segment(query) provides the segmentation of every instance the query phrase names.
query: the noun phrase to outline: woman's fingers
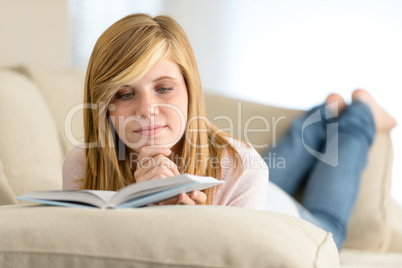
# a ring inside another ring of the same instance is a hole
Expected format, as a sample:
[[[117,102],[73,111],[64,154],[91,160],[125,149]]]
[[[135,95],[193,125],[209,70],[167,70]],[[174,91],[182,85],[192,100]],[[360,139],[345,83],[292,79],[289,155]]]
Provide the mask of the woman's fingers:
[[[160,154],[165,156],[169,156],[171,154],[171,150],[167,148],[161,147],[157,147],[145,146],[141,148],[138,156],[138,160],[142,160],[142,159],[146,161],[146,160],[151,158],[155,156]],[[142,164],[141,161],[138,161],[139,166],[140,165]]]
[[[152,167],[152,159],[158,155],[168,157],[171,153],[170,149],[164,148],[154,148],[149,146],[146,146],[142,147],[139,153],[137,160],[137,169],[146,169],[150,167]]]
[[[178,196],[158,203],[156,204],[158,205],[176,205],[178,200]]]
[[[158,205],[201,205],[205,204],[206,200],[206,196],[205,193],[198,191],[193,191],[189,194],[187,194],[183,193],[174,198],[169,199],[158,203]]]
[[[196,204],[195,201],[190,198],[187,194],[183,193],[177,196],[177,197],[166,200],[158,203],[158,205],[194,205]]]
[[[137,168],[134,175],[136,182],[140,182],[158,178],[170,177],[172,176],[179,175],[178,169],[175,163],[167,157],[171,154],[170,149],[166,148],[158,148],[147,146],[145,146],[140,150],[137,161]],[[193,191],[188,194],[183,193],[175,197],[158,203],[158,205],[196,205],[205,204],[207,198],[204,192],[198,191]]]
[[[175,176],[175,174],[169,169],[164,167],[158,166],[160,167],[156,167],[148,172],[145,173],[140,176],[137,176],[135,175],[136,182],[140,182],[147,181],[153,179],[163,178]]]
[[[137,160],[137,168],[134,173],[134,177],[137,182],[146,181],[152,179],[180,175],[176,164],[167,157],[171,152],[170,150],[165,148],[143,147],[140,151],[139,156]]]
[[[175,204],[180,205],[194,205],[196,204],[194,200],[189,197],[189,195],[183,193],[181,194],[177,197],[177,203]]]
[[[207,198],[206,194],[200,191],[192,191],[189,195],[189,196],[195,203],[195,204],[199,205],[197,204],[205,204],[205,203],[207,199]]]
[[[137,179],[145,175],[146,173],[148,178],[153,177],[159,173],[162,172],[162,174],[169,175],[165,172],[168,172],[170,177],[171,176],[179,175],[179,172],[176,164],[168,158],[162,155],[157,155],[149,160],[147,163],[137,167],[136,172],[135,170],[134,176],[138,183]],[[171,175],[169,171],[169,169],[171,171]]]

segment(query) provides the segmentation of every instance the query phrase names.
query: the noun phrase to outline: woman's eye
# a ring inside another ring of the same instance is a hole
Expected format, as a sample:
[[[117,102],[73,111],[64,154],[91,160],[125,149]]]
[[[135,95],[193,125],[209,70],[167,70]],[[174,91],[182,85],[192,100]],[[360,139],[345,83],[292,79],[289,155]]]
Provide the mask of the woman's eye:
[[[123,94],[117,97],[117,99],[126,99],[130,98],[133,94],[134,93],[125,93],[127,94]]]
[[[157,91],[161,93],[165,93],[173,89],[171,88],[158,88]]]

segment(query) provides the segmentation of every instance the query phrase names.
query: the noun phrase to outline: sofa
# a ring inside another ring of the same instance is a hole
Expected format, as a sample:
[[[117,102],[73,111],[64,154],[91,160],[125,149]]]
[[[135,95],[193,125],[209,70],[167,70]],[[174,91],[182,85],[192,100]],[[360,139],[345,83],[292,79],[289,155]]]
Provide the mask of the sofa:
[[[206,206],[158,206],[135,209],[102,210],[59,207],[17,201],[16,197],[27,191],[61,189],[63,158],[83,136],[82,117],[82,107],[84,75],[81,71],[37,68],[28,65],[0,69],[0,267],[338,267],[402,267],[402,210],[390,197],[390,171],[392,163],[392,147],[390,136],[386,134],[377,135],[370,152],[356,206],[353,213],[344,248],[338,253],[331,234],[301,219],[271,211],[261,211],[232,207]],[[261,154],[286,131],[292,120],[304,111],[281,108],[205,93],[207,115],[211,122],[224,129],[228,129],[228,121],[221,118],[230,118],[234,121],[232,134],[249,142]],[[243,132],[245,125],[253,131]]]

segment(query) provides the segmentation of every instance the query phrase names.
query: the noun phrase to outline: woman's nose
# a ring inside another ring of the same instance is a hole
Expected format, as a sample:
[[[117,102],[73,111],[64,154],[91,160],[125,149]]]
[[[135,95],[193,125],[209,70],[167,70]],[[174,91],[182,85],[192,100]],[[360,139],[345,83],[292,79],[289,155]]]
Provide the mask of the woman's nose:
[[[139,98],[139,102],[137,111],[136,115],[140,117],[148,117],[157,115],[159,112],[157,100],[152,94],[146,93],[148,94],[144,94]]]

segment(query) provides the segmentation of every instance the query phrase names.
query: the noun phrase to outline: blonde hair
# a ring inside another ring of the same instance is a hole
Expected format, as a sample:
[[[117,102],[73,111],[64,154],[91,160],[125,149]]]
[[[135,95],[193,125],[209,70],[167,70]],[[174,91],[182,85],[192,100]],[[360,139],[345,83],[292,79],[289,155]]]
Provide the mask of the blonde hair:
[[[92,105],[91,109],[84,109],[84,116],[85,141],[87,145],[93,145],[86,149],[86,168],[82,186],[83,189],[109,190],[116,190],[135,182],[134,176],[135,166],[130,168],[130,159],[126,157],[123,162],[118,160],[119,149],[128,151],[127,147],[121,148],[118,144],[118,138],[110,125],[108,115],[108,106],[111,102],[117,90],[123,85],[141,78],[145,74],[157,63],[167,58],[178,65],[185,80],[188,92],[188,120],[187,129],[207,130],[205,131],[187,131],[180,141],[181,145],[180,156],[181,161],[178,166],[180,172],[204,176],[210,176],[221,179],[221,165],[215,166],[210,162],[212,158],[221,159],[224,145],[231,158],[239,163],[237,151],[228,143],[227,135],[220,131],[206,120],[205,115],[201,83],[197,65],[190,43],[184,31],[175,20],[167,16],[158,16],[154,18],[145,14],[132,14],[118,21],[108,28],[99,38],[90,57],[86,75],[84,102]],[[204,191],[207,195],[207,203],[211,204],[214,193],[214,187]]]

